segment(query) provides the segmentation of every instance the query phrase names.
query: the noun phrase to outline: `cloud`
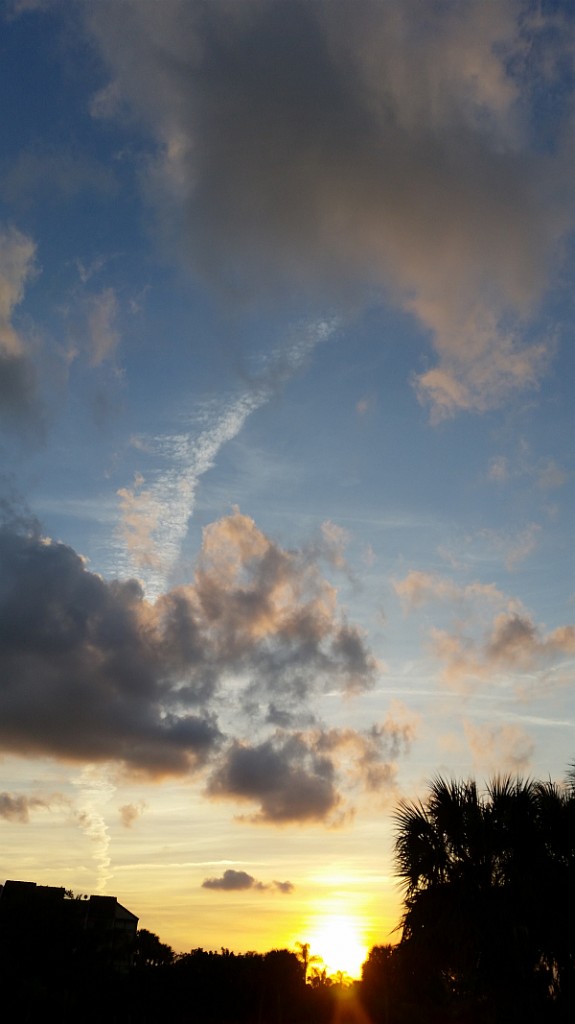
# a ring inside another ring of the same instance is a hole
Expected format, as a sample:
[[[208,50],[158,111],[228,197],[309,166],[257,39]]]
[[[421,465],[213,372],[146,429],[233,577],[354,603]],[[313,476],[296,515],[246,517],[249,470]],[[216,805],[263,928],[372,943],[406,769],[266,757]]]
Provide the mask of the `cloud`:
[[[335,754],[340,773],[344,770],[351,783],[362,788],[372,796],[377,793],[387,797],[395,790],[396,763],[399,757],[409,752],[417,731],[417,718],[398,702],[394,702],[386,720],[360,731],[349,728],[324,730],[317,734],[317,750],[321,752],[331,752]]]
[[[373,685],[378,665],[367,648],[362,632],[338,614],[336,590],[321,574],[318,564],[307,548],[291,550],[282,549],[263,534],[251,519],[237,512],[204,529],[202,550],[195,577],[194,598],[198,603],[213,645],[224,665],[233,665],[236,674],[246,666],[252,678],[250,696],[272,697],[277,702],[299,702],[312,691],[319,692],[327,687],[349,693],[360,692]]]
[[[475,767],[491,775],[496,772],[524,773],[528,768],[536,746],[531,737],[520,727],[512,724],[475,726],[469,722],[464,722],[465,736],[473,757]]]
[[[487,632],[480,641],[469,635],[439,630],[432,631],[432,643],[434,654],[444,665],[442,676],[445,682],[456,685],[472,678],[481,679],[495,678],[498,674],[538,672],[575,655],[575,626],[568,624],[546,633],[543,628],[535,624],[527,612],[505,611],[495,616]]]
[[[406,611],[411,611],[429,602],[470,603],[474,602],[507,603],[509,599],[493,584],[483,584],[476,582],[462,586],[452,580],[442,576],[417,570],[411,570],[403,580],[392,580],[392,585]]]
[[[122,517],[118,532],[125,550],[117,560],[116,571],[145,576],[147,590],[152,597],[164,590],[178,561],[194,508],[197,488],[201,477],[213,467],[220,449],[239,434],[249,416],[267,403],[284,383],[304,366],[315,348],[332,336],[336,323],[320,320],[301,327],[287,343],[273,350],[260,360],[256,369],[239,393],[220,402],[211,402],[199,413],[199,426],[190,424],[188,431],[177,434],[133,438],[132,444],[154,465],[148,474],[137,473],[133,487],[119,489]],[[150,474],[151,478],[145,489],[143,485]],[[160,462],[157,470],[154,461]]]
[[[291,822],[320,821],[333,817],[341,801],[336,785],[334,765],[329,758],[317,755],[302,736],[295,734],[287,737],[281,736],[254,746],[235,741],[229,750],[225,759],[210,779],[207,793],[212,797],[259,803],[259,811],[249,817],[252,822],[282,824]]]
[[[13,323],[14,311],[23,298],[25,285],[35,273],[35,259],[36,247],[32,239],[13,227],[0,229],[0,417],[6,425],[21,426],[37,417],[37,385],[36,374],[26,342]]]
[[[536,459],[531,456],[527,443],[523,440],[520,446],[519,456],[512,464],[508,457],[502,455],[494,456],[489,463],[487,476],[490,481],[500,483],[506,483],[510,480],[526,478],[533,481],[540,490],[545,492],[561,488],[569,480],[569,473],[551,457],[544,457]]]
[[[4,819],[11,822],[24,823],[28,823],[30,811],[49,808],[50,804],[50,800],[11,794],[7,792],[0,792],[0,818]]]
[[[33,536],[20,535],[7,528],[0,532],[0,560],[2,584],[0,595],[0,671],[3,681],[0,697],[0,748],[28,756],[50,755],[76,761],[117,761],[152,774],[189,771],[203,763],[219,740],[219,730],[211,714],[176,713],[180,708],[176,664],[184,653],[166,645],[170,629],[167,613],[163,619],[144,603],[137,583],[107,583],[87,569],[83,561],[71,548]]]
[[[305,732],[288,732],[278,729],[273,737],[258,744],[234,741],[208,781],[207,793],[211,798],[241,801],[259,805],[259,809],[247,819],[255,823],[325,822],[336,826],[353,811],[352,804],[344,800],[344,792],[353,799],[359,791],[388,797],[395,787],[396,759],[409,750],[415,733],[415,721],[398,708],[397,717],[389,716],[387,720],[366,730],[314,728]]]
[[[141,815],[145,809],[146,805],[142,802],[137,804],[126,804],[119,807],[119,812],[122,825],[126,828],[130,828],[133,824]]]
[[[506,482],[509,478],[509,470],[508,459],[504,456],[499,455],[492,458],[490,461],[488,469],[488,477],[491,481],[500,482]]]
[[[531,523],[512,535],[507,536],[496,531],[488,530],[482,531],[481,535],[493,549],[502,551],[505,566],[510,572],[514,570],[533,553],[537,546],[541,526],[537,523]]]
[[[485,528],[471,534],[465,534],[439,549],[439,554],[455,568],[459,569],[470,566],[475,567],[482,562],[505,566],[511,573],[537,549],[541,533],[541,525],[535,521],[522,526],[518,523],[514,530],[505,531]]]
[[[106,807],[113,796],[116,788],[109,776],[106,767],[95,764],[89,764],[84,766],[79,776],[72,780],[79,793],[76,810],[76,817],[80,826],[92,844],[93,855],[96,866],[96,877],[95,888],[98,893],[105,892],[107,883],[113,875],[111,864],[109,828],[104,817]]]
[[[97,294],[90,297],[87,318],[89,351],[89,362],[92,367],[97,367],[112,356],[115,352],[120,340],[120,335],[115,325],[118,314],[118,303],[114,289],[109,287]]]
[[[544,491],[559,489],[566,483],[569,477],[565,470],[553,459],[550,458],[541,462],[538,467],[537,486]]]
[[[437,574],[411,570],[404,579],[391,582],[407,614],[427,604],[438,609],[444,604],[455,617],[452,629],[430,629],[431,650],[442,665],[442,680],[452,686],[463,685],[471,680],[493,678],[500,674],[536,672],[569,658],[575,651],[575,626],[567,625],[548,632],[536,624],[520,600],[508,595],[493,584],[474,582],[462,585],[451,579]],[[519,535],[515,553],[526,545],[527,536]]]
[[[260,891],[264,891],[275,890],[285,894],[290,894],[294,889],[293,883],[288,881],[284,882],[275,881],[269,884],[265,884],[259,881],[245,871],[239,871],[232,869],[226,869],[221,877],[206,878],[202,883],[202,887],[208,889],[226,891],[241,891],[250,889]]]
[[[463,409],[482,412],[524,388],[537,388],[554,348],[549,336],[523,338],[541,303],[560,245],[574,224],[569,126],[571,95],[558,104],[546,144],[535,133],[538,78],[552,83],[573,41],[573,25],[553,12],[548,17],[515,0],[436,5],[422,13],[420,0],[358,0],[352,4],[299,0],[249,0],[239,6],[216,0],[207,5],[175,0],[130,0],[120,5],[109,0],[85,8],[86,23],[111,76],[92,106],[95,115],[131,118],[151,135],[157,150],[148,170],[147,190],[158,211],[162,233],[209,281],[240,299],[292,292],[342,306],[378,292],[414,313],[431,340],[437,362],[414,378],[417,392],[437,421]]]
[[[116,192],[117,184],[110,168],[84,155],[36,147],[21,151],[15,159],[0,163],[0,195],[6,203],[13,207],[27,207],[34,203],[40,203],[44,206],[56,196],[69,200],[82,191],[89,190],[98,194],[109,196]]]
[[[242,708],[265,727],[269,705],[284,711],[312,709],[314,697],[328,689],[350,695],[372,686],[378,668],[360,631],[339,613],[335,591],[305,550],[284,550],[264,535],[251,519],[236,512],[204,529],[203,546],[192,582],[161,595],[154,604],[146,601],[136,581],[107,582],[92,572],[70,547],[47,539],[12,520],[0,532],[0,749],[28,756],[53,756],[93,766],[89,780],[92,804],[96,799],[97,765],[111,761],[152,776],[193,773],[217,761],[221,780],[228,774],[232,790],[236,761],[252,756],[288,767],[295,790],[284,795],[284,810],[277,810],[282,784],[268,808],[279,817],[297,817],[306,802],[313,818],[338,802],[332,768],[295,736],[276,749],[266,743],[252,754],[236,739],[221,749],[224,739],[216,713],[226,715],[233,732],[246,723]]]

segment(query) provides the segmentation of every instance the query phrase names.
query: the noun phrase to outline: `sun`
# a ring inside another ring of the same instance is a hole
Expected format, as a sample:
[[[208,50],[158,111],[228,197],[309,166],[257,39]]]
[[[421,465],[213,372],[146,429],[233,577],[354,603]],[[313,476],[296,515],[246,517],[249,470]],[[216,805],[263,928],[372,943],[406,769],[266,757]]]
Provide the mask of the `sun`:
[[[323,916],[312,928],[309,939],[311,953],[321,957],[329,975],[342,972],[352,979],[360,978],[362,965],[367,958],[368,950],[362,938],[362,929],[358,921],[350,916],[339,914]]]

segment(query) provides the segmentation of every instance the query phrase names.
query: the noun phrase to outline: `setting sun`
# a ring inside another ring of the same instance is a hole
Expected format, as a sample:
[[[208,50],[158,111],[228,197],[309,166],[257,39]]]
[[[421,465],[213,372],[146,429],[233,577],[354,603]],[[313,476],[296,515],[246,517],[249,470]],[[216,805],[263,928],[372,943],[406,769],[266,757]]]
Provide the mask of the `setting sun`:
[[[313,929],[310,935],[311,952],[321,957],[329,974],[340,972],[344,973],[351,978],[359,978],[361,974],[361,968],[368,955],[368,950],[362,937],[362,929],[357,920],[347,915],[329,915],[321,919]]]

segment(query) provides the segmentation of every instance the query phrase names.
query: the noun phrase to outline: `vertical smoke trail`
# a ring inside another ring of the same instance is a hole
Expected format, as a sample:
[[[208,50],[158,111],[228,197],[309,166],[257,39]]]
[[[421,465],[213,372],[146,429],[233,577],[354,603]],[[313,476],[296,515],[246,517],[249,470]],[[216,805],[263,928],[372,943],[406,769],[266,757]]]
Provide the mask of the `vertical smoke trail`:
[[[78,778],[72,780],[79,790],[79,799],[77,803],[77,816],[81,827],[93,844],[93,854],[96,865],[96,878],[95,891],[99,894],[104,894],[108,880],[112,877],[110,850],[110,834],[103,815],[104,809],[116,791],[116,787],[111,783],[106,769],[94,764],[84,766]]]

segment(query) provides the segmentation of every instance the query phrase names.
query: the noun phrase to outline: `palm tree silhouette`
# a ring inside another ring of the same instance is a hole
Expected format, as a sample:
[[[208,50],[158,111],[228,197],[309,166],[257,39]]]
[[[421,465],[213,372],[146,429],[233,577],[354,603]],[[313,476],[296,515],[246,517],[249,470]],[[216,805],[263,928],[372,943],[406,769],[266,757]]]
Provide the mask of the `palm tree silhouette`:
[[[572,1003],[574,990],[575,948],[571,914],[562,914],[560,909],[575,898],[575,768],[565,785],[507,778],[493,780],[482,795],[473,781],[458,782],[435,777],[424,802],[401,802],[396,815],[396,858],[398,873],[405,887],[401,946],[428,994],[471,1015],[473,1007],[492,1014],[478,1019],[513,1021],[543,1020],[546,1006]]]

